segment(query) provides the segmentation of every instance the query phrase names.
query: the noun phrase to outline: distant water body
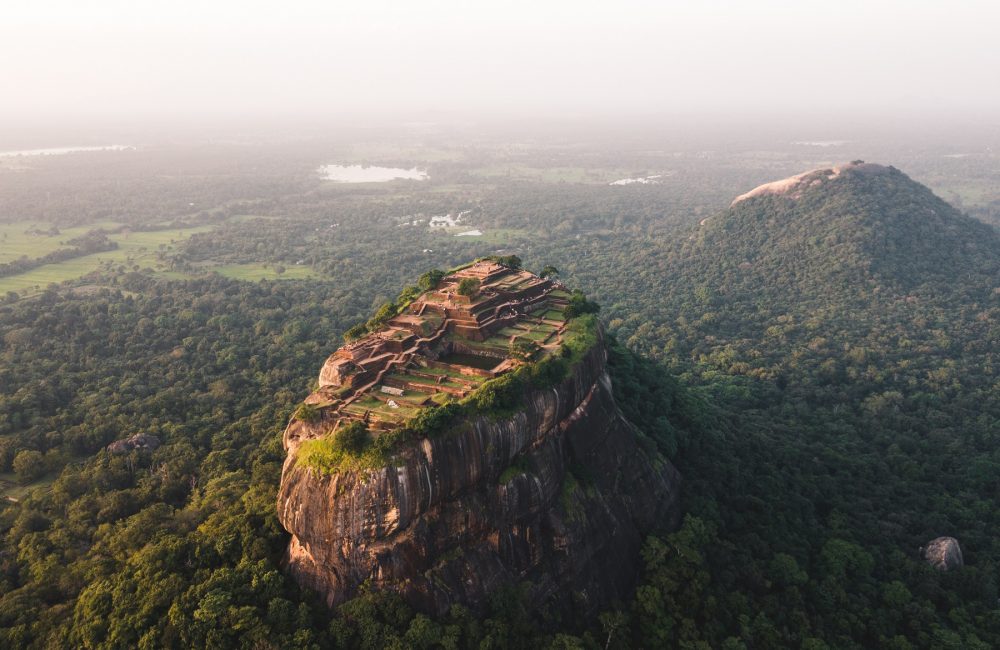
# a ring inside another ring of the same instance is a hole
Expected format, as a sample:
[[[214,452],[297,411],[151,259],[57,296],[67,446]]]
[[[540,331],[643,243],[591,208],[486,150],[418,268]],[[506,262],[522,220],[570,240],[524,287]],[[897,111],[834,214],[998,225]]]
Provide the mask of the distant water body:
[[[818,140],[816,141],[798,141],[792,142],[793,145],[823,147],[835,147],[844,145],[851,142],[847,140]]]
[[[385,182],[397,179],[418,180],[426,180],[429,174],[416,168],[409,169],[354,165],[324,165],[319,168],[319,172],[322,178],[336,182],[351,183],[362,183]]]
[[[37,156],[65,155],[71,153],[82,152],[105,151],[115,151],[134,150],[136,147],[124,145],[107,145],[105,146],[73,147],[50,148],[8,151],[0,151],[0,157]]]

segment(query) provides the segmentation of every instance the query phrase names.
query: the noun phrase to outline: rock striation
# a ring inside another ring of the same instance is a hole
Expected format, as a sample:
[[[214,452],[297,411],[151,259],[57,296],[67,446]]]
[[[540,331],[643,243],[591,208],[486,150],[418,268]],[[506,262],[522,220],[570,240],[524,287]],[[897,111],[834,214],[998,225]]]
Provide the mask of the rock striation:
[[[500,586],[522,584],[530,605],[587,615],[629,595],[636,581],[641,543],[649,531],[677,526],[679,473],[621,413],[613,397],[607,367],[607,351],[599,330],[597,341],[557,384],[545,389],[526,389],[521,408],[499,419],[483,415],[464,418],[441,434],[406,443],[384,467],[325,474],[297,461],[299,447],[317,424],[293,420],[283,438],[287,453],[278,498],[278,517],[291,536],[286,558],[288,571],[302,585],[322,593],[331,607],[356,594],[362,584],[399,593],[418,610],[441,615],[457,602],[480,610]]]

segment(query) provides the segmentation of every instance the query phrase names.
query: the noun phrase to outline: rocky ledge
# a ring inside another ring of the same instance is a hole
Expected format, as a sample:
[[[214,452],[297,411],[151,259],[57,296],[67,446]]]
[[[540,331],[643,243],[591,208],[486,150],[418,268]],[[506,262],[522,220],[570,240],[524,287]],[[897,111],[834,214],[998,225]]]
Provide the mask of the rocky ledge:
[[[301,585],[322,592],[331,607],[354,595],[362,583],[401,594],[417,610],[441,614],[456,602],[479,610],[499,587],[514,583],[523,585],[530,605],[589,615],[630,594],[638,574],[640,546],[646,533],[677,525],[679,473],[621,413],[614,400],[606,364],[607,352],[600,335],[597,342],[561,383],[549,389],[526,391],[523,408],[508,418],[469,417],[442,434],[405,445],[385,467],[326,475],[296,462],[304,423],[294,419],[284,437],[287,454],[278,499],[279,520],[292,535],[286,556],[288,570]]]

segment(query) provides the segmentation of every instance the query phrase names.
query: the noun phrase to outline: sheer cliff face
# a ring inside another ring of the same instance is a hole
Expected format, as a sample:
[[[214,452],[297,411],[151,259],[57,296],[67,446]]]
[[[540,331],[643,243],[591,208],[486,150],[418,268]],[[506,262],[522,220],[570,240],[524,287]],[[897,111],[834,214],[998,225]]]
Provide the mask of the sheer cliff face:
[[[287,455],[278,500],[279,519],[292,536],[287,555],[288,569],[300,584],[322,592],[331,606],[351,597],[364,580],[380,589],[396,590],[417,609],[441,614],[455,602],[478,608],[501,584],[527,583],[530,602],[588,614],[629,593],[637,575],[640,545],[647,532],[676,524],[679,473],[623,418],[612,397],[604,346],[598,343],[560,386],[530,393],[523,409],[507,420],[474,419],[435,439],[426,439],[403,450],[390,466],[365,472],[322,476],[295,463],[299,431],[285,432]]]

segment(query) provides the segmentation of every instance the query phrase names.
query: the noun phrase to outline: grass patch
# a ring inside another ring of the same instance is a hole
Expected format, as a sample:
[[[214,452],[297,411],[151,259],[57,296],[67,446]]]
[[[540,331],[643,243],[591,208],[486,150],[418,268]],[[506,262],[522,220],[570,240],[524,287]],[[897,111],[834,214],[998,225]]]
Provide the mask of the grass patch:
[[[571,320],[567,325],[563,338],[562,348],[563,356],[573,364],[579,362],[583,357],[597,342],[597,319],[592,313]]]
[[[0,494],[4,498],[10,498],[18,500],[22,500],[32,492],[37,489],[47,490],[52,484],[58,476],[58,472],[52,472],[32,482],[23,485],[18,482],[16,476],[12,473],[4,473],[0,474]]]
[[[306,441],[299,447],[296,462],[304,466],[315,470],[324,476],[346,471],[357,471],[385,466],[392,460],[392,450],[402,444],[409,433],[404,429],[379,433],[374,439],[363,423],[355,421],[343,425],[334,433],[315,439]]]
[[[446,376],[451,378],[458,379],[473,384],[479,384],[485,379],[477,375],[466,375],[457,370],[449,368],[434,368],[430,367],[424,368],[422,367],[416,370],[422,373],[437,376]]]
[[[304,403],[299,406],[295,414],[295,417],[306,422],[316,422],[321,416],[321,411],[317,406],[313,404]]]
[[[579,483],[571,471],[566,471],[560,491],[560,501],[569,521],[574,522],[582,521],[585,516],[585,512],[577,497],[577,493],[581,489]]]
[[[437,385],[436,381],[428,378],[406,373],[393,373],[386,375],[385,379],[390,379],[402,382],[408,382],[433,387]]]
[[[503,485],[520,475],[528,472],[527,462],[525,458],[522,456],[515,459],[515,461],[502,472],[498,479],[499,484]]]

